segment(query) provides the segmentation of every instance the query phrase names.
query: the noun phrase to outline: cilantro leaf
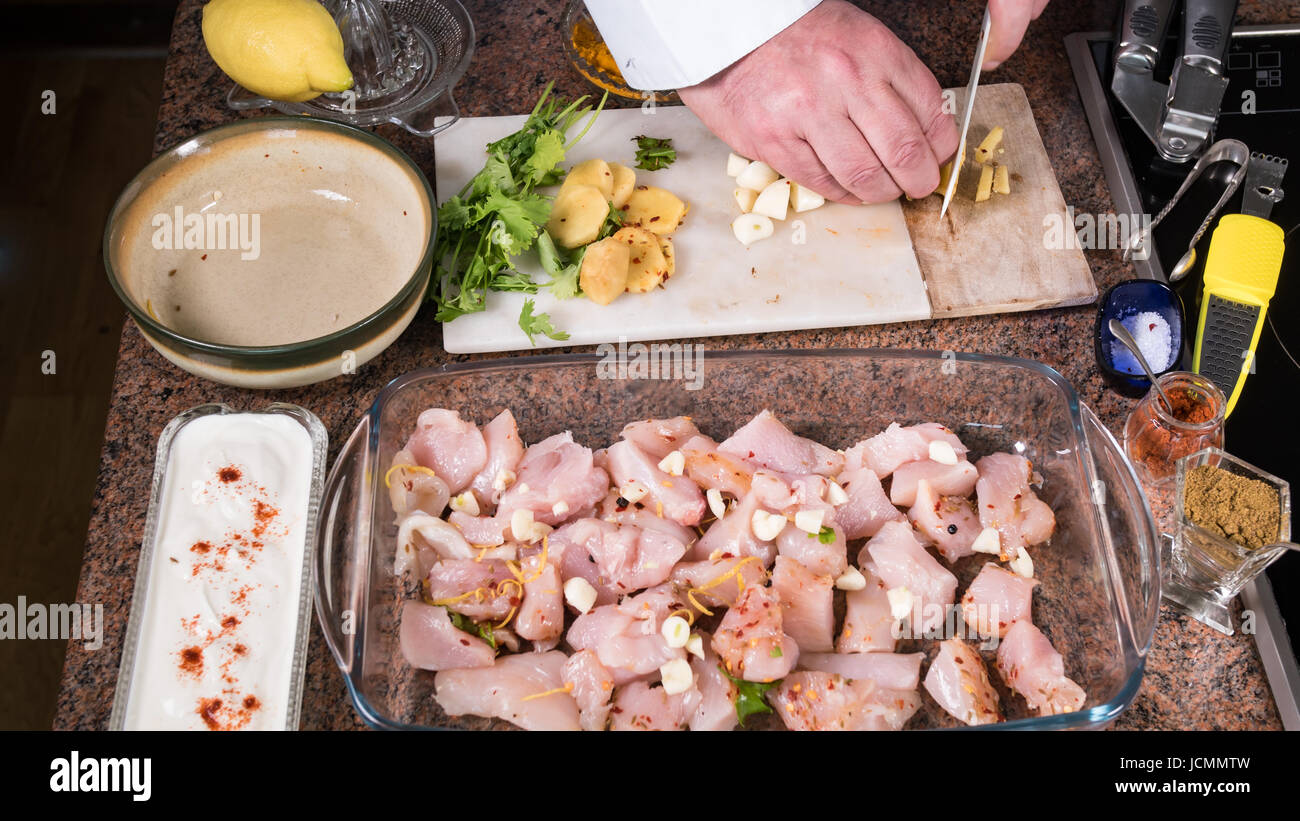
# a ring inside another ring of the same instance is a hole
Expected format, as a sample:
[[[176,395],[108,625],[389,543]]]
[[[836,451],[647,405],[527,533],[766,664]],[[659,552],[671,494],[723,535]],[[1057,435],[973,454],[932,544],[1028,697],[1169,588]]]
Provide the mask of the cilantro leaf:
[[[653,138],[642,135],[633,138],[639,147],[634,154],[637,161],[636,167],[647,170],[659,170],[666,167],[674,162],[677,157],[670,138]]]
[[[772,658],[779,658],[783,656],[783,649],[778,645],[774,645],[769,652],[769,656]]]
[[[613,235],[623,227],[623,220],[621,212],[613,206],[611,202],[604,222],[599,230],[596,241],[601,240]]]
[[[835,543],[835,532],[830,526],[822,526],[817,534],[809,533],[805,535],[810,539],[817,538],[820,543],[829,545]]]
[[[553,340],[561,341],[569,339],[569,334],[555,329],[548,314],[544,313],[534,315],[535,303],[533,299],[525,299],[518,322],[519,327],[528,335],[530,343],[535,345],[534,336],[538,334],[544,335]]]
[[[739,723],[743,727],[746,718],[751,715],[773,712],[771,706],[767,704],[764,697],[768,692],[779,684],[779,680],[766,683],[752,682],[732,677],[720,663],[719,668],[735,687],[737,691],[734,702]]]
[[[568,299],[576,297],[581,293],[580,282],[580,266],[586,247],[573,251],[573,256],[566,259],[548,234],[544,231],[538,236],[537,245],[540,260],[543,270],[552,278],[544,285],[553,295],[560,299]]]
[[[454,626],[464,632],[477,636],[486,642],[495,650],[497,645],[494,633],[490,624],[475,622],[462,614],[448,609],[448,614]]]
[[[565,158],[565,148],[563,135],[552,129],[547,129],[538,134],[531,155],[523,164],[523,171],[534,185],[545,185],[558,181],[559,175],[557,167]]]

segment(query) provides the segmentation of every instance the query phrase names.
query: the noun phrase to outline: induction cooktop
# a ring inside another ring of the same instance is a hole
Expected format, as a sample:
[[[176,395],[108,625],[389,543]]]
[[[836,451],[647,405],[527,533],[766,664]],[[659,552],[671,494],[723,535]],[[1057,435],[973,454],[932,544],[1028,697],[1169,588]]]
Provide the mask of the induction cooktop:
[[[1293,241],[1300,226],[1300,26],[1242,26],[1234,31],[1228,58],[1228,85],[1214,139],[1235,138],[1255,151],[1289,158],[1291,171],[1281,185],[1287,196],[1274,207],[1270,219],[1287,231],[1287,251],[1256,354],[1256,372],[1249,377],[1235,410],[1224,427],[1227,451],[1296,485],[1300,460],[1300,432],[1294,424],[1296,414],[1287,401],[1300,392],[1300,324],[1292,319],[1300,309],[1300,254]],[[1168,202],[1193,164],[1168,164],[1108,91],[1114,31],[1073,34],[1066,38],[1067,51],[1094,138],[1097,143],[1117,214],[1155,214]],[[1256,613],[1256,641],[1286,728],[1300,730],[1300,674],[1294,649],[1300,645],[1300,556],[1290,552],[1243,592],[1243,605]],[[1218,199],[1234,166],[1218,162],[1197,182],[1154,232],[1154,255],[1134,263],[1140,277],[1164,280],[1213,203]],[[1192,321],[1199,313],[1202,268],[1213,227],[1197,246],[1199,264],[1175,286]],[[1166,81],[1178,48],[1172,37],[1156,75]],[[1221,213],[1239,213],[1242,198],[1239,191]],[[1181,366],[1191,366],[1188,352]]]

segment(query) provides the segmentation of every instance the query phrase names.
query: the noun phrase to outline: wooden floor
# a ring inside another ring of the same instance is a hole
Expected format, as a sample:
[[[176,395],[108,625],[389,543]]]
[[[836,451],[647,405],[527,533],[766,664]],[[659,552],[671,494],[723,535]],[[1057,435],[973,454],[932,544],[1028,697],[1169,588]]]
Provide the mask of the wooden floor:
[[[82,57],[65,53],[55,56],[0,57],[0,69],[7,80],[6,125],[0,131],[0,338],[0,511],[0,604],[18,602],[62,603],[74,601],[119,337],[125,313],[105,277],[100,250],[105,219],[113,201],[136,171],[148,161],[162,85],[163,57]],[[0,729],[49,729],[65,649],[61,641],[0,640]],[[54,91],[54,114],[41,113],[45,92]]]

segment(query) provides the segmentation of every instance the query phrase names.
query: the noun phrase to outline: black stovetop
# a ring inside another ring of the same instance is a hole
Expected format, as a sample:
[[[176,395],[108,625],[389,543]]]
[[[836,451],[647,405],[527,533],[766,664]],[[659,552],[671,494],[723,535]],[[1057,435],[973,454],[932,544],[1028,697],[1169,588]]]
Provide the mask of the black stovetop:
[[[1256,354],[1256,373],[1250,376],[1225,430],[1225,450],[1296,485],[1300,460],[1300,430],[1294,423],[1298,412],[1289,404],[1300,392],[1300,323],[1294,319],[1300,307],[1300,251],[1293,240],[1300,233],[1300,148],[1300,31],[1234,37],[1229,56],[1229,84],[1215,137],[1240,139],[1253,151],[1286,157],[1291,163],[1282,187],[1289,194],[1275,206],[1270,218],[1287,232],[1288,248]],[[1155,214],[1166,204],[1192,165],[1175,165],[1163,161],[1132,119],[1110,94],[1106,95],[1146,213]],[[1155,250],[1166,272],[1182,255],[1197,226],[1219,195],[1233,166],[1221,162],[1208,170],[1206,182],[1196,184],[1155,231]],[[1300,645],[1300,555],[1290,553],[1273,565],[1267,572],[1294,648]],[[1183,299],[1188,320],[1193,325],[1199,313],[1202,267],[1200,263],[1175,289]],[[1091,41],[1092,56],[1108,88],[1111,42]],[[1177,50],[1172,41],[1164,56],[1166,78]],[[1254,92],[1255,113],[1243,113],[1246,91]],[[1198,244],[1198,259],[1204,261],[1212,230]],[[1240,212],[1240,192],[1225,207],[1223,213]],[[1190,366],[1190,352],[1183,365]]]

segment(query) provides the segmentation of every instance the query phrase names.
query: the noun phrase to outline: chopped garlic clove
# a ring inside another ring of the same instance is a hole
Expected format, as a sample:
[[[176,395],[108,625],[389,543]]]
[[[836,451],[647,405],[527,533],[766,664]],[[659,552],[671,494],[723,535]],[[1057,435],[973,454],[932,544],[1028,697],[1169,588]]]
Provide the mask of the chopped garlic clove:
[[[566,501],[561,500],[556,502],[552,507],[552,513],[557,517],[563,517],[569,512],[570,508]]]
[[[815,535],[820,532],[824,521],[825,511],[820,509],[814,510],[801,510],[796,513],[794,522],[796,527],[806,533]]]
[[[821,207],[825,202],[825,198],[816,192],[796,183],[791,183],[790,204],[796,213],[801,213]]]
[[[780,175],[768,165],[760,160],[752,162],[736,176],[736,184],[743,188],[760,192],[768,186],[779,179]]]
[[[942,440],[934,440],[929,443],[929,459],[943,465],[953,466],[958,463],[958,456],[950,442]]]
[[[681,648],[686,646],[690,637],[690,624],[680,616],[671,616],[665,619],[661,628],[661,633],[670,648]]]
[[[621,497],[630,503],[634,504],[644,498],[649,492],[649,488],[642,482],[633,478],[619,488],[619,493]]]
[[[595,603],[598,595],[596,590],[586,579],[579,577],[573,577],[564,583],[563,589],[566,602],[580,613],[585,614],[591,610]]]
[[[727,175],[734,178],[738,176],[749,166],[751,161],[731,151],[728,156],[726,168]]]
[[[911,612],[913,608],[914,596],[906,587],[889,588],[886,592],[892,617],[897,620],[905,619]]]
[[[835,580],[835,588],[847,591],[855,591],[865,589],[866,585],[866,577],[855,567],[850,566],[847,571]]]
[[[742,213],[750,213],[758,196],[758,192],[742,188],[735,188],[733,192],[733,196]]]
[[[506,490],[510,485],[514,483],[516,479],[516,475],[513,471],[507,470],[500,470],[494,479],[493,484],[493,489],[499,492]]]
[[[514,511],[511,517],[511,530],[512,534],[516,540],[526,542],[530,541],[535,522],[533,512],[528,509],[519,509]]]
[[[972,543],[971,547],[974,552],[995,555],[1001,554],[1000,535],[996,528],[988,527],[981,531]]]
[[[850,498],[847,493],[837,482],[830,481],[828,491],[828,501],[834,506],[840,506],[847,503]]]
[[[673,476],[681,476],[684,470],[685,462],[684,454],[678,450],[674,450],[665,456],[657,465],[660,470]]]
[[[755,201],[751,211],[754,215],[762,215],[775,220],[785,220],[787,216],[791,197],[790,188],[791,184],[789,180],[784,178],[776,181],[764,188]]]
[[[683,693],[690,689],[694,682],[694,675],[687,660],[678,658],[668,662],[659,668],[664,691],[669,696]]]
[[[695,633],[688,638],[685,648],[689,653],[701,659],[705,658],[702,635]]]
[[[754,214],[742,214],[733,221],[732,226],[734,235],[746,247],[758,241],[771,237],[775,230],[772,220],[765,216]]]
[[[761,541],[773,541],[783,531],[787,523],[785,516],[769,513],[763,510],[756,510],[751,518],[751,529],[755,537]]]
[[[711,488],[706,491],[706,498],[710,510],[717,519],[722,519],[726,511],[725,502],[719,489],[715,488]]]
[[[1009,562],[1008,566],[1011,571],[1024,578],[1033,578],[1034,568],[1031,558],[1024,547],[1020,547],[1015,558]]]
[[[452,510],[460,512],[470,516],[478,516],[480,512],[480,508],[476,497],[471,492],[467,491],[459,495],[451,498],[449,505]]]

